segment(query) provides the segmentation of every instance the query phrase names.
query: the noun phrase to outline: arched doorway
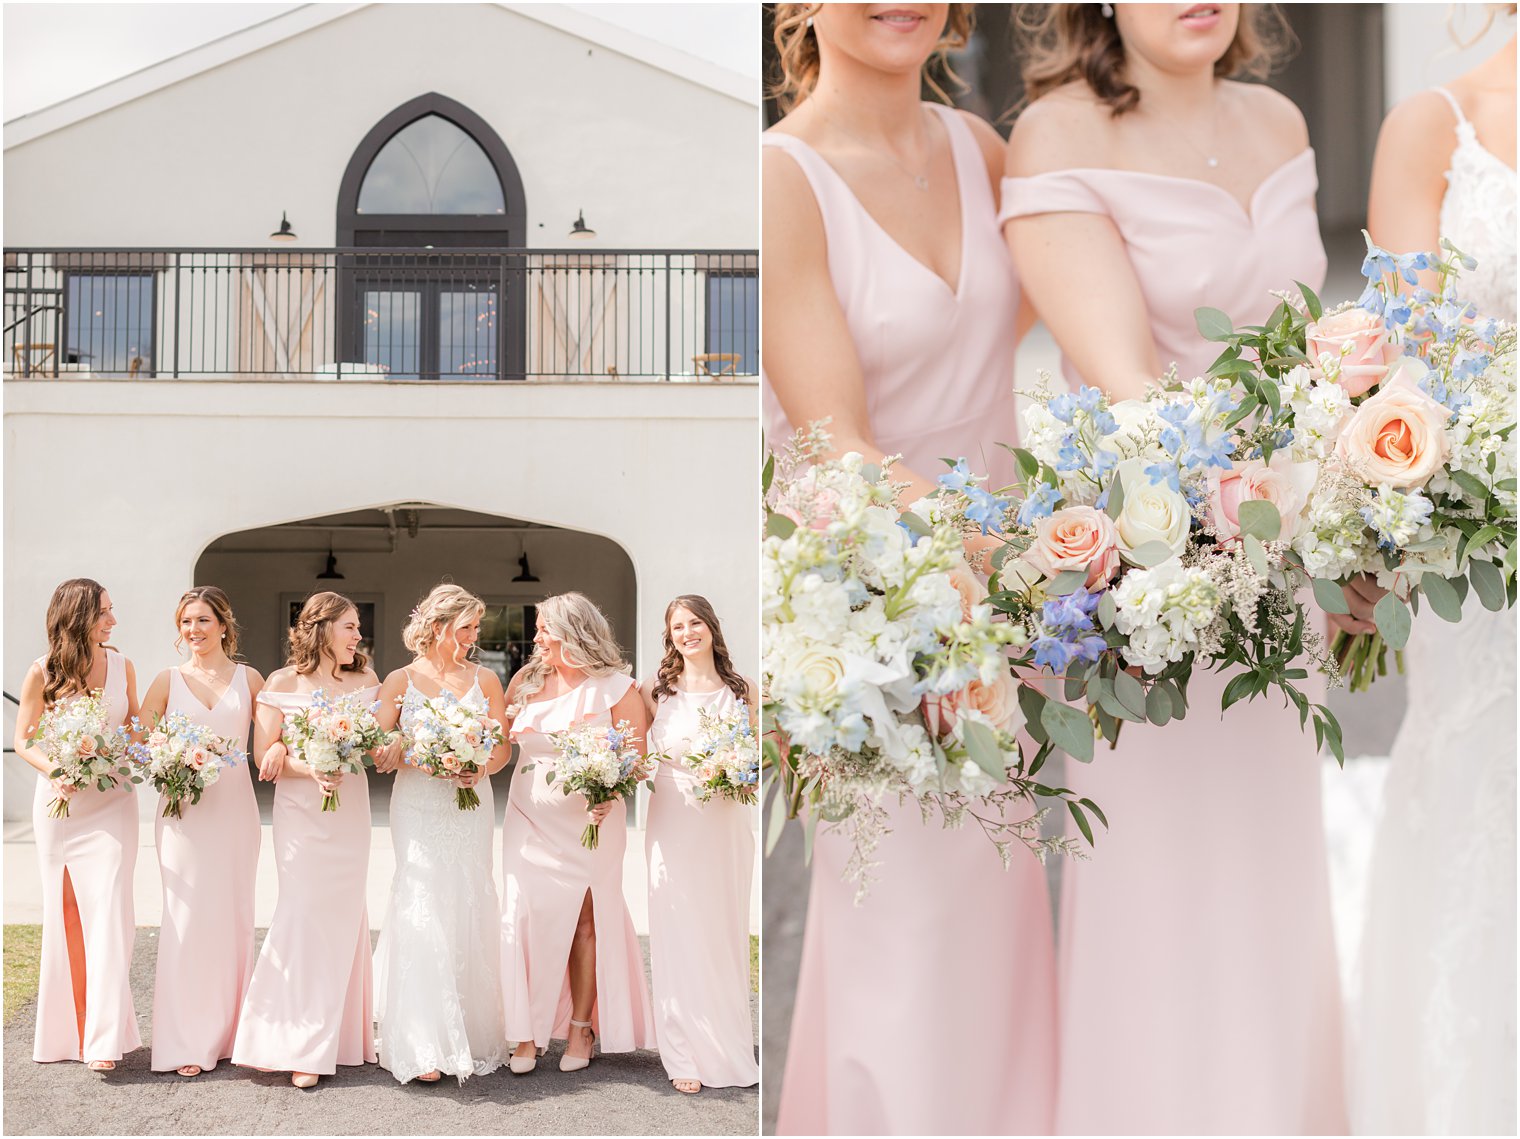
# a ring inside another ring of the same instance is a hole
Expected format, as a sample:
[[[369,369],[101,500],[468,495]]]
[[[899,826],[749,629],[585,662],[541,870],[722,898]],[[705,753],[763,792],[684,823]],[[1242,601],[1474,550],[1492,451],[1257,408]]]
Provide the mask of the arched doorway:
[[[194,568],[195,585],[215,584],[227,592],[243,630],[243,658],[265,676],[284,663],[285,634],[305,597],[323,588],[344,594],[358,605],[373,666],[382,678],[411,659],[400,638],[411,607],[445,577],[480,595],[488,607],[481,638],[480,662],[506,680],[531,651],[534,606],[545,597],[570,590],[582,591],[604,610],[630,662],[636,651],[636,581],[632,561],[618,544],[599,535],[423,502],[399,502],[390,505],[292,521],[223,535],[205,547]],[[390,779],[372,780],[372,801],[377,823],[386,820]],[[513,769],[511,765],[493,779],[499,820]],[[272,784],[258,784],[258,791],[266,816],[273,795]]]
[[[344,361],[382,369],[392,378],[470,380],[520,376],[523,371],[523,290],[498,251],[524,247],[528,213],[522,181],[510,151],[489,124],[461,103],[432,92],[394,109],[368,132],[351,157],[339,188],[336,229],[340,248],[370,251],[339,257]]]

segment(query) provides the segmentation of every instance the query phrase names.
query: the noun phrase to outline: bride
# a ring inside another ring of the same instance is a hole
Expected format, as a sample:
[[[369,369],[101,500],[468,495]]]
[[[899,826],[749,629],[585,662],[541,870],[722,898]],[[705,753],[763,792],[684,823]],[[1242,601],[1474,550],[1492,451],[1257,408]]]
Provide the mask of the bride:
[[[1448,624],[1428,611],[1419,616],[1407,650],[1409,706],[1392,750],[1381,823],[1376,837],[1353,1020],[1352,1121],[1357,1133],[1513,1134],[1516,1127],[1516,631],[1513,611],[1488,612],[1469,597],[1461,624]],[[1459,279],[1459,295],[1488,317],[1516,320],[1516,43],[1514,37],[1492,57],[1445,88],[1420,93],[1391,111],[1379,138],[1369,208],[1369,230],[1376,243],[1395,251],[1434,250],[1441,236],[1478,261]]]
[[[494,811],[489,780],[478,773],[438,779],[400,761],[400,748],[393,747],[377,761],[377,770],[397,770],[389,811],[397,866],[376,956],[376,1012],[379,1062],[400,1082],[483,1075],[502,1065],[506,1047],[499,965],[499,904],[491,870]],[[454,584],[439,584],[413,610],[402,640],[415,657],[410,665],[389,674],[380,692],[382,727],[410,733],[424,701],[453,700],[505,724],[504,693],[497,675],[469,661],[485,606],[479,598]],[[456,787],[474,785],[481,803],[471,811],[456,806]],[[509,750],[504,742],[492,753],[486,775],[504,766]]]

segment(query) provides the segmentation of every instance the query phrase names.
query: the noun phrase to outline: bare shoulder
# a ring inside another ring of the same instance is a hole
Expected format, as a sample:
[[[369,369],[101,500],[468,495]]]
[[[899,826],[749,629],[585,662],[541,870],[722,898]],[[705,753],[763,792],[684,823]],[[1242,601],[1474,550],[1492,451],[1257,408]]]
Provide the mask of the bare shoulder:
[[[479,675],[479,681],[482,691],[488,698],[497,694],[504,694],[502,682],[495,672],[488,668],[481,668]]]
[[[762,206],[768,227],[773,222],[822,228],[821,215],[809,180],[796,158],[779,147],[761,147]]]
[[[1447,154],[1456,144],[1456,117],[1452,108],[1438,91],[1426,90],[1407,97],[1392,108],[1384,120],[1379,136],[1379,147],[1389,146],[1419,150],[1439,149]]]
[[[265,681],[262,675],[253,667],[245,665],[245,679],[251,699],[256,700],[259,694],[263,689]]]
[[[273,693],[296,691],[298,674],[297,670],[290,665],[271,672],[264,685],[264,690]]]
[[[514,702],[519,693],[524,681],[525,673],[525,669],[519,669],[510,679],[506,691],[506,697],[509,703]]]
[[[1267,137],[1284,150],[1296,153],[1307,147],[1309,142],[1307,125],[1301,110],[1290,98],[1264,84],[1226,81],[1226,87],[1233,95],[1247,120],[1261,129]]]
[[[380,684],[380,679],[375,671],[371,667],[366,667],[360,675],[361,679],[365,682],[366,687],[373,686],[378,687]]]
[[[1083,167],[1105,167],[1111,165],[1114,124],[1109,108],[1098,100],[1083,83],[1070,83],[1050,92],[1033,102],[1019,114],[1006,147],[1005,172],[1010,176],[1025,176]]]
[[[981,152],[992,184],[995,187],[1001,179],[1004,165],[1006,144],[995,128],[979,115],[960,109],[957,113],[961,121],[967,125]]]

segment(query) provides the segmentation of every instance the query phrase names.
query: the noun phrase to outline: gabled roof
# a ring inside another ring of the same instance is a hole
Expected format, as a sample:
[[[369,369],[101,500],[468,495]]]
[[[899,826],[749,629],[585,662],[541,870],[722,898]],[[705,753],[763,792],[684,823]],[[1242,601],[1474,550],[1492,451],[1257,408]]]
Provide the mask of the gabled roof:
[[[310,3],[181,53],[93,89],[4,123],[4,149],[9,149],[127,103],[371,6],[366,4]],[[505,9],[740,102],[758,106],[760,99],[758,81],[561,4],[543,3],[500,3],[487,6]]]

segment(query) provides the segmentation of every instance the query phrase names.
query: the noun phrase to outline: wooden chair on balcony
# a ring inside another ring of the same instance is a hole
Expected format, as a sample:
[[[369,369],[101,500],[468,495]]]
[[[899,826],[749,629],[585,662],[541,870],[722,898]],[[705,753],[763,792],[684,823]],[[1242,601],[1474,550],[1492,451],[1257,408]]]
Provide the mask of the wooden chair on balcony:
[[[743,356],[737,353],[703,353],[692,356],[695,373],[699,375],[717,379],[736,375]]]
[[[17,375],[24,376],[53,371],[52,366],[55,362],[56,345],[52,343],[18,343],[13,345],[14,370]]]

